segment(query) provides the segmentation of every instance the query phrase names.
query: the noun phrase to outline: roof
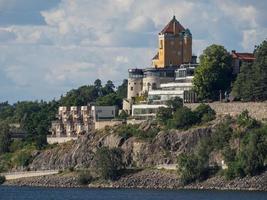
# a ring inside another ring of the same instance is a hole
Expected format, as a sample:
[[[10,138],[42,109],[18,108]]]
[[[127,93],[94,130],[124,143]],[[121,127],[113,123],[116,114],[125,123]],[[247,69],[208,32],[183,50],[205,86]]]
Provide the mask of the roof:
[[[232,52],[232,56],[234,59],[238,59],[244,61],[254,61],[255,59],[255,57],[253,53],[240,53],[233,51]]]
[[[166,25],[160,33],[161,34],[169,33],[170,34],[179,33],[177,32],[185,31],[185,28],[176,20],[175,15],[172,20]]]
[[[159,53],[158,53],[151,59],[154,60],[158,60],[159,58]]]

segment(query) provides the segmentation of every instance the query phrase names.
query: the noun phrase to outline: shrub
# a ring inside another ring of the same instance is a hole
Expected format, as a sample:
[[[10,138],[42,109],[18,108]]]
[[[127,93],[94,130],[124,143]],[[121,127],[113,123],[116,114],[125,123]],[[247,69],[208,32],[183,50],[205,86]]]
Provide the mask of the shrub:
[[[198,120],[198,122],[200,122],[204,123],[212,120],[216,118],[216,113],[209,105],[205,104],[203,104],[203,103],[199,105],[194,111]]]
[[[156,117],[157,121],[161,124],[166,125],[169,119],[170,120],[172,117],[172,109],[170,108],[160,107],[158,110]]]
[[[167,101],[167,106],[174,112],[175,112],[179,109],[183,107],[183,99],[179,97],[176,97]]]
[[[136,135],[138,135],[138,131],[139,131],[137,126],[135,125],[127,124],[129,125],[123,125],[119,126],[117,130],[116,130],[119,135],[120,136],[124,138],[125,139],[127,139]]]
[[[237,120],[237,124],[242,127],[248,128],[251,129],[249,128],[254,128],[259,127],[260,123],[259,125],[259,122],[250,116],[249,117],[249,113],[248,110],[243,111],[238,117]]]
[[[96,168],[101,178],[108,180],[114,180],[118,178],[119,172],[120,170],[124,168],[122,160],[122,150],[118,148],[116,148],[108,149],[107,147],[103,147],[99,149],[98,149],[95,156]]]
[[[83,171],[79,173],[78,177],[78,181],[80,185],[87,185],[92,182],[93,178],[89,171]]]
[[[189,154],[188,154],[183,153],[178,156],[177,164],[178,162],[177,170],[178,168],[178,173],[180,176],[181,180],[183,184],[187,184],[193,182],[197,180],[201,180],[205,179],[208,175],[208,168],[205,162],[196,155],[191,153]]]
[[[19,166],[25,167],[29,165],[32,159],[31,153],[28,151],[22,150],[24,151],[20,151],[16,153],[15,158],[14,160],[16,165]]]
[[[1,176],[0,174],[0,185],[4,183],[6,180],[5,176]]]
[[[197,120],[195,113],[191,111],[192,110],[186,107],[183,107],[179,109],[174,113],[173,119],[169,120],[168,123],[168,127],[171,128],[186,129],[190,127],[195,124],[196,124]]]

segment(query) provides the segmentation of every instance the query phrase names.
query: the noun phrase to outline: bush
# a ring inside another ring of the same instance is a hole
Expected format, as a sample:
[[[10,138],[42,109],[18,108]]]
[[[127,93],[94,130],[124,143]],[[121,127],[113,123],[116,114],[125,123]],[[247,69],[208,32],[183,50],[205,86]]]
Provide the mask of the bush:
[[[199,105],[194,111],[195,113],[199,123],[201,122],[204,123],[212,120],[216,118],[216,112],[208,105],[202,103],[202,104]]]
[[[168,120],[170,120],[172,117],[172,109],[170,108],[160,107],[158,110],[157,115],[156,113],[156,118],[159,123],[165,125],[167,124]]]
[[[78,183],[81,185],[87,185],[92,182],[93,178],[89,171],[83,171],[79,173],[78,179]]]
[[[14,160],[16,165],[19,166],[25,167],[29,165],[32,159],[31,153],[28,151],[22,150],[24,151],[20,151],[15,154],[15,158]]]
[[[119,126],[117,130],[116,130],[119,135],[120,136],[124,138],[125,139],[127,139],[134,136],[138,135],[138,127],[135,125],[127,124],[129,125],[123,125]]]
[[[124,168],[124,166],[122,160],[122,150],[118,148],[116,148],[108,149],[107,147],[103,147],[99,149],[98,149],[95,156],[96,168],[99,173],[100,177],[107,180],[113,180],[117,179],[119,175],[119,171]]]
[[[6,180],[5,176],[1,176],[0,174],[0,185],[4,183]]]
[[[208,174],[208,170],[209,170],[205,162],[196,155],[194,154],[187,154],[183,153],[178,156],[177,164],[178,162],[177,170],[178,168],[178,173],[180,176],[181,180],[183,184],[187,184],[193,182],[197,180],[199,180],[199,181],[204,179],[207,178]]]
[[[196,124],[197,120],[195,113],[191,111],[192,110],[186,107],[180,107],[182,108],[178,109],[177,110],[174,114],[173,119],[169,120],[168,123],[168,127],[171,128],[185,129],[189,128],[193,125]]]

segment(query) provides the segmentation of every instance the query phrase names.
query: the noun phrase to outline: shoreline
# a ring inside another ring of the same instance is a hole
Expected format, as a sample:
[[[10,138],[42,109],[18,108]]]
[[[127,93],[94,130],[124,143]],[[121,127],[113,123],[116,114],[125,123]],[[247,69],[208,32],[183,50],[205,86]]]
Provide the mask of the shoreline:
[[[267,171],[266,171],[259,175],[251,177],[237,178],[233,180],[226,180],[219,176],[212,177],[202,182],[197,183],[193,183],[183,186],[175,174],[167,172],[163,172],[158,170],[145,170],[137,173],[136,174],[126,175],[115,181],[99,181],[93,182],[87,185],[80,185],[78,182],[78,177],[75,173],[71,173],[45,176],[28,178],[24,178],[6,181],[2,186],[34,187],[55,188],[77,188],[100,189],[140,189],[163,190],[202,190],[231,191],[261,192],[267,192]]]

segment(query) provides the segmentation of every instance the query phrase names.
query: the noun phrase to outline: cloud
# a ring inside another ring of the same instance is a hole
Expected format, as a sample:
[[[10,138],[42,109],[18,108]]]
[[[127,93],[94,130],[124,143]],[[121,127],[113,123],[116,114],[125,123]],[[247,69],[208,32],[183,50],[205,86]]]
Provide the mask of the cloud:
[[[240,51],[252,51],[255,44],[259,44],[267,36],[267,12],[267,5],[261,1],[238,0],[233,2],[229,0],[223,1],[216,1],[156,0],[100,0],[96,1],[90,0],[58,0],[54,1],[32,0],[23,1],[19,0],[0,0],[0,10],[1,14],[0,25],[0,101],[8,100],[13,101],[24,99],[44,99],[48,100],[54,97],[58,97],[63,93],[73,88],[92,83],[96,78],[100,78],[104,81],[111,79],[118,85],[127,75],[127,69],[131,67],[151,67],[151,58],[155,54],[158,42],[157,33],[167,24],[174,14],[183,26],[190,29],[193,35],[193,53],[199,56],[208,45],[215,43],[224,45],[229,51],[233,49]]]

